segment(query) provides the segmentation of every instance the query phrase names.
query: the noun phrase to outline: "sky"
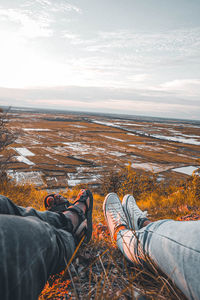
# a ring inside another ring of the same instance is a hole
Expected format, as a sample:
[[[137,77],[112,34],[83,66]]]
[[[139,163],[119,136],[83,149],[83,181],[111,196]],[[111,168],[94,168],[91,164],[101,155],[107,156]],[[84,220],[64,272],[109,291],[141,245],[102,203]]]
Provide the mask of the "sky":
[[[100,112],[189,119],[200,120],[200,0],[68,0],[0,0],[0,105],[34,107],[81,111]]]

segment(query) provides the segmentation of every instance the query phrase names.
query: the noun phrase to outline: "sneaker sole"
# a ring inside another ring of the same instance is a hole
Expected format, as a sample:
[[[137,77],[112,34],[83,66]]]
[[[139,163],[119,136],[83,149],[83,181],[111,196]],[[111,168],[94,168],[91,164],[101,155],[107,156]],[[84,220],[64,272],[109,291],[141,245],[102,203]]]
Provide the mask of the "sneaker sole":
[[[134,225],[132,224],[130,215],[129,215],[127,206],[128,204],[128,200],[130,197],[134,197],[132,195],[128,194],[124,196],[122,202],[122,206],[123,208],[128,221],[128,224],[131,229],[134,229]]]
[[[121,204],[121,202],[119,198],[116,193],[109,193],[105,198],[104,202],[103,203],[103,208],[104,216],[106,220],[107,224],[108,225],[108,221],[106,213],[106,207],[108,199],[110,196],[115,196],[118,202]],[[111,238],[114,240],[113,234],[110,229],[109,226],[108,226],[108,230],[109,228]]]
[[[85,243],[88,243],[90,241],[92,234],[92,228],[93,230],[92,223],[92,219],[93,203],[93,197],[92,193],[88,190],[86,190],[86,192],[90,200],[90,202],[88,210],[86,214],[87,224],[86,236],[84,240]]]

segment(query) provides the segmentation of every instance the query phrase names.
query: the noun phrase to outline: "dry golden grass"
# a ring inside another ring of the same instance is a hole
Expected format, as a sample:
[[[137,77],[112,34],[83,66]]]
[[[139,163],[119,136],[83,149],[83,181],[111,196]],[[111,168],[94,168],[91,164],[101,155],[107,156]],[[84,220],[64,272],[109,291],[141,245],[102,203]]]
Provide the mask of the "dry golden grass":
[[[126,261],[110,238],[108,229],[105,223],[102,208],[102,204],[104,199],[104,195],[99,195],[94,193],[93,228],[93,237],[89,244],[85,247],[81,247],[71,265],[64,278],[62,273],[50,278],[40,296],[39,300],[70,299],[94,299],[98,300],[109,299],[134,299],[138,294],[145,295],[146,299],[185,299],[179,290],[171,283],[169,279],[154,267],[151,271],[148,269],[133,266]],[[196,176],[192,176],[189,180],[179,185],[173,185],[167,186],[156,183],[155,178],[149,181],[149,177],[141,176],[134,178],[135,174],[129,167],[123,181],[119,182],[118,187],[118,192],[120,197],[134,188],[137,192],[136,197],[141,208],[148,209],[153,220],[158,217],[178,217],[196,211],[199,204],[200,178]],[[47,193],[43,191],[38,191],[32,186],[27,185],[17,186],[10,182],[4,183],[0,187],[0,193],[5,195],[11,199],[17,204],[25,206],[32,206],[38,209],[43,209],[43,200]],[[74,200],[81,185],[61,193],[70,200]],[[114,188],[111,184],[109,192]]]
[[[105,194],[109,192],[117,192],[121,198],[125,193],[133,193],[140,207],[149,211],[152,220],[159,218],[179,218],[186,214],[190,215],[198,210],[200,198],[200,177],[192,176],[184,182],[180,181],[169,183],[169,180],[159,183],[154,173],[145,174],[139,171],[135,172],[129,166],[106,176],[101,185],[102,196],[94,193],[93,228],[93,238],[87,246],[81,248],[72,263],[67,273],[68,278],[64,278],[62,273],[49,279],[41,295],[39,300],[54,299],[134,299],[137,293],[144,295],[149,299],[184,299],[184,297],[162,273],[155,268],[151,271],[130,265],[124,258],[110,238],[108,230],[104,220],[102,205]],[[54,147],[63,146],[63,142],[82,142],[95,147],[89,153],[81,154],[81,158],[93,161],[100,166],[113,169],[113,165],[125,165],[129,156],[132,163],[131,155],[139,156],[142,162],[153,162],[172,166],[180,164],[198,164],[197,157],[199,153],[198,146],[156,140],[149,137],[133,135],[128,135],[122,130],[88,122],[80,116],[68,115],[59,116],[60,119],[65,117],[66,121],[53,121],[54,116],[47,114],[30,114],[26,112],[11,120],[10,126],[18,128],[35,128],[44,128],[52,130],[45,132],[24,132],[24,136],[20,136],[21,143],[14,143],[12,147],[26,147],[38,156],[29,158],[37,164],[31,170],[42,170],[46,176],[56,173],[60,175],[59,171],[68,172],[76,171],[75,167],[80,165],[80,162],[64,155],[64,151],[59,155],[53,153]],[[24,206],[32,206],[37,209],[43,210],[43,199],[48,194],[44,191],[37,191],[34,186],[27,185],[17,186],[11,182],[2,182],[0,186],[0,193],[12,199],[16,204]],[[80,187],[84,187],[80,185],[71,190],[67,190],[61,193],[73,202]],[[120,151],[125,155],[117,159],[117,164],[113,157],[107,154],[109,150]],[[22,163],[16,163],[12,162],[9,166],[10,168],[27,170],[28,166]],[[196,128],[180,128],[181,133],[198,134]],[[157,126],[162,128],[162,134],[167,134],[167,130],[171,125],[161,124]],[[121,139],[124,139],[124,143],[108,138],[104,139],[103,135]],[[166,171],[166,178],[179,176]],[[136,122],[140,125],[152,126],[152,123]],[[104,148],[103,153],[95,152],[98,147]],[[63,168],[57,167],[57,159],[63,164]],[[70,125],[84,125],[82,129]],[[45,154],[50,154],[53,159],[47,158]],[[156,151],[157,143],[162,149]],[[144,147],[152,145],[152,149]],[[131,126],[137,130],[138,126]],[[130,147],[132,143],[137,147]],[[179,155],[186,154],[188,157]],[[10,150],[16,155],[15,151]],[[73,151],[69,150],[74,156]]]
[[[39,210],[44,210],[43,204],[43,200],[47,193],[46,191],[39,191],[32,185],[27,185],[29,184],[23,185],[15,185],[14,183],[10,182],[5,182],[1,183],[0,184],[0,194],[5,196],[9,198],[13,201],[18,205],[26,207],[27,206],[31,206]]]
[[[171,184],[171,185],[165,187],[163,186],[159,186],[153,191],[141,194],[138,199],[138,203],[142,209],[147,209],[155,217],[170,218],[170,217],[174,218],[182,216],[187,213],[188,214],[194,213],[199,211],[200,201],[200,176],[194,175],[188,179],[179,183],[179,185],[175,185]]]
[[[102,204],[104,197],[94,194],[93,233],[93,237],[89,244],[81,248],[76,256],[67,272],[67,276],[63,279],[63,272],[50,278],[40,296],[39,300],[66,299],[78,299],[83,300],[88,299],[102,300],[115,299],[119,299],[123,300],[128,299],[137,299],[138,295],[143,295],[147,299],[160,299],[164,300],[171,299],[185,300],[184,295],[175,287],[165,275],[153,266],[151,270],[144,268],[132,265],[126,261],[117,248],[115,242],[111,241],[109,233],[103,217]],[[67,194],[72,198],[76,195],[76,191],[72,191]]]

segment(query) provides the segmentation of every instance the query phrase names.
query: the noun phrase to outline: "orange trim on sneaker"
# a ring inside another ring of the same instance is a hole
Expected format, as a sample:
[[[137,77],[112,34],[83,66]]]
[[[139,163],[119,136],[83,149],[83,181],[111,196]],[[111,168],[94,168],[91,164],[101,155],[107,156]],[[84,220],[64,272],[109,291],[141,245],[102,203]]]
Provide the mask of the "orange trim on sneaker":
[[[115,229],[114,236],[113,237],[116,242],[117,239],[117,235],[120,230],[128,229],[127,228],[127,226],[125,225],[120,225]]]

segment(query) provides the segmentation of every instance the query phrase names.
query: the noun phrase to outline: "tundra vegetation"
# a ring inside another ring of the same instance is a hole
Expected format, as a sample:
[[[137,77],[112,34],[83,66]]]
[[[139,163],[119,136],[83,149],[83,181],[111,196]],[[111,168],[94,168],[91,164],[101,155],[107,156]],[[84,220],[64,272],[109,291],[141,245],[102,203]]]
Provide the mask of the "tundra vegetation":
[[[73,260],[68,270],[50,278],[40,296],[39,300],[50,299],[133,299],[140,294],[144,295],[149,299],[185,299],[181,293],[166,276],[161,273],[153,264],[151,270],[133,266],[124,259],[116,247],[115,243],[111,241],[107,227],[104,220],[102,209],[102,203],[107,192],[117,192],[121,198],[123,194],[133,192],[138,202],[139,206],[143,209],[147,209],[151,219],[154,220],[161,218],[172,218],[178,220],[195,220],[200,218],[198,211],[200,196],[200,177],[196,175],[192,175],[188,179],[176,184],[173,182],[167,184],[156,181],[156,174],[137,174],[129,165],[119,171],[112,172],[105,177],[102,183],[102,195],[94,193],[93,237],[88,245],[80,248],[77,255]],[[43,211],[43,200],[47,192],[38,190],[32,185],[17,185],[12,181],[7,179],[0,183],[0,193],[5,195],[14,200],[17,204],[25,206],[32,206]],[[61,193],[73,201],[82,185],[78,185],[72,189],[67,189]]]
[[[185,299],[181,293],[165,275],[153,265],[148,269],[137,267],[130,264],[126,261],[117,248],[115,243],[111,241],[108,230],[103,215],[102,206],[105,195],[109,192],[116,192],[121,199],[125,193],[133,193],[141,209],[147,210],[151,220],[156,220],[160,218],[171,218],[177,220],[195,220],[200,219],[199,211],[200,195],[200,176],[193,174],[184,178],[183,180],[159,180],[159,174],[152,172],[141,172],[134,169],[130,162],[128,165],[113,169],[102,176],[98,190],[94,188],[90,188],[94,195],[93,228],[93,237],[88,245],[81,247],[68,268],[59,274],[50,278],[40,296],[39,300],[55,299],[137,299],[138,295],[143,295],[148,299]],[[31,206],[39,210],[44,210],[43,200],[47,193],[46,189],[42,190],[35,186],[25,183],[18,184],[6,175],[6,169],[8,160],[10,160],[9,147],[15,140],[16,134],[12,129],[8,127],[9,121],[7,113],[0,111],[0,149],[2,156],[0,156],[0,193],[12,199],[16,204],[24,206]],[[73,202],[79,189],[90,187],[86,185],[80,184],[72,188],[68,187],[60,192],[64,196]]]

